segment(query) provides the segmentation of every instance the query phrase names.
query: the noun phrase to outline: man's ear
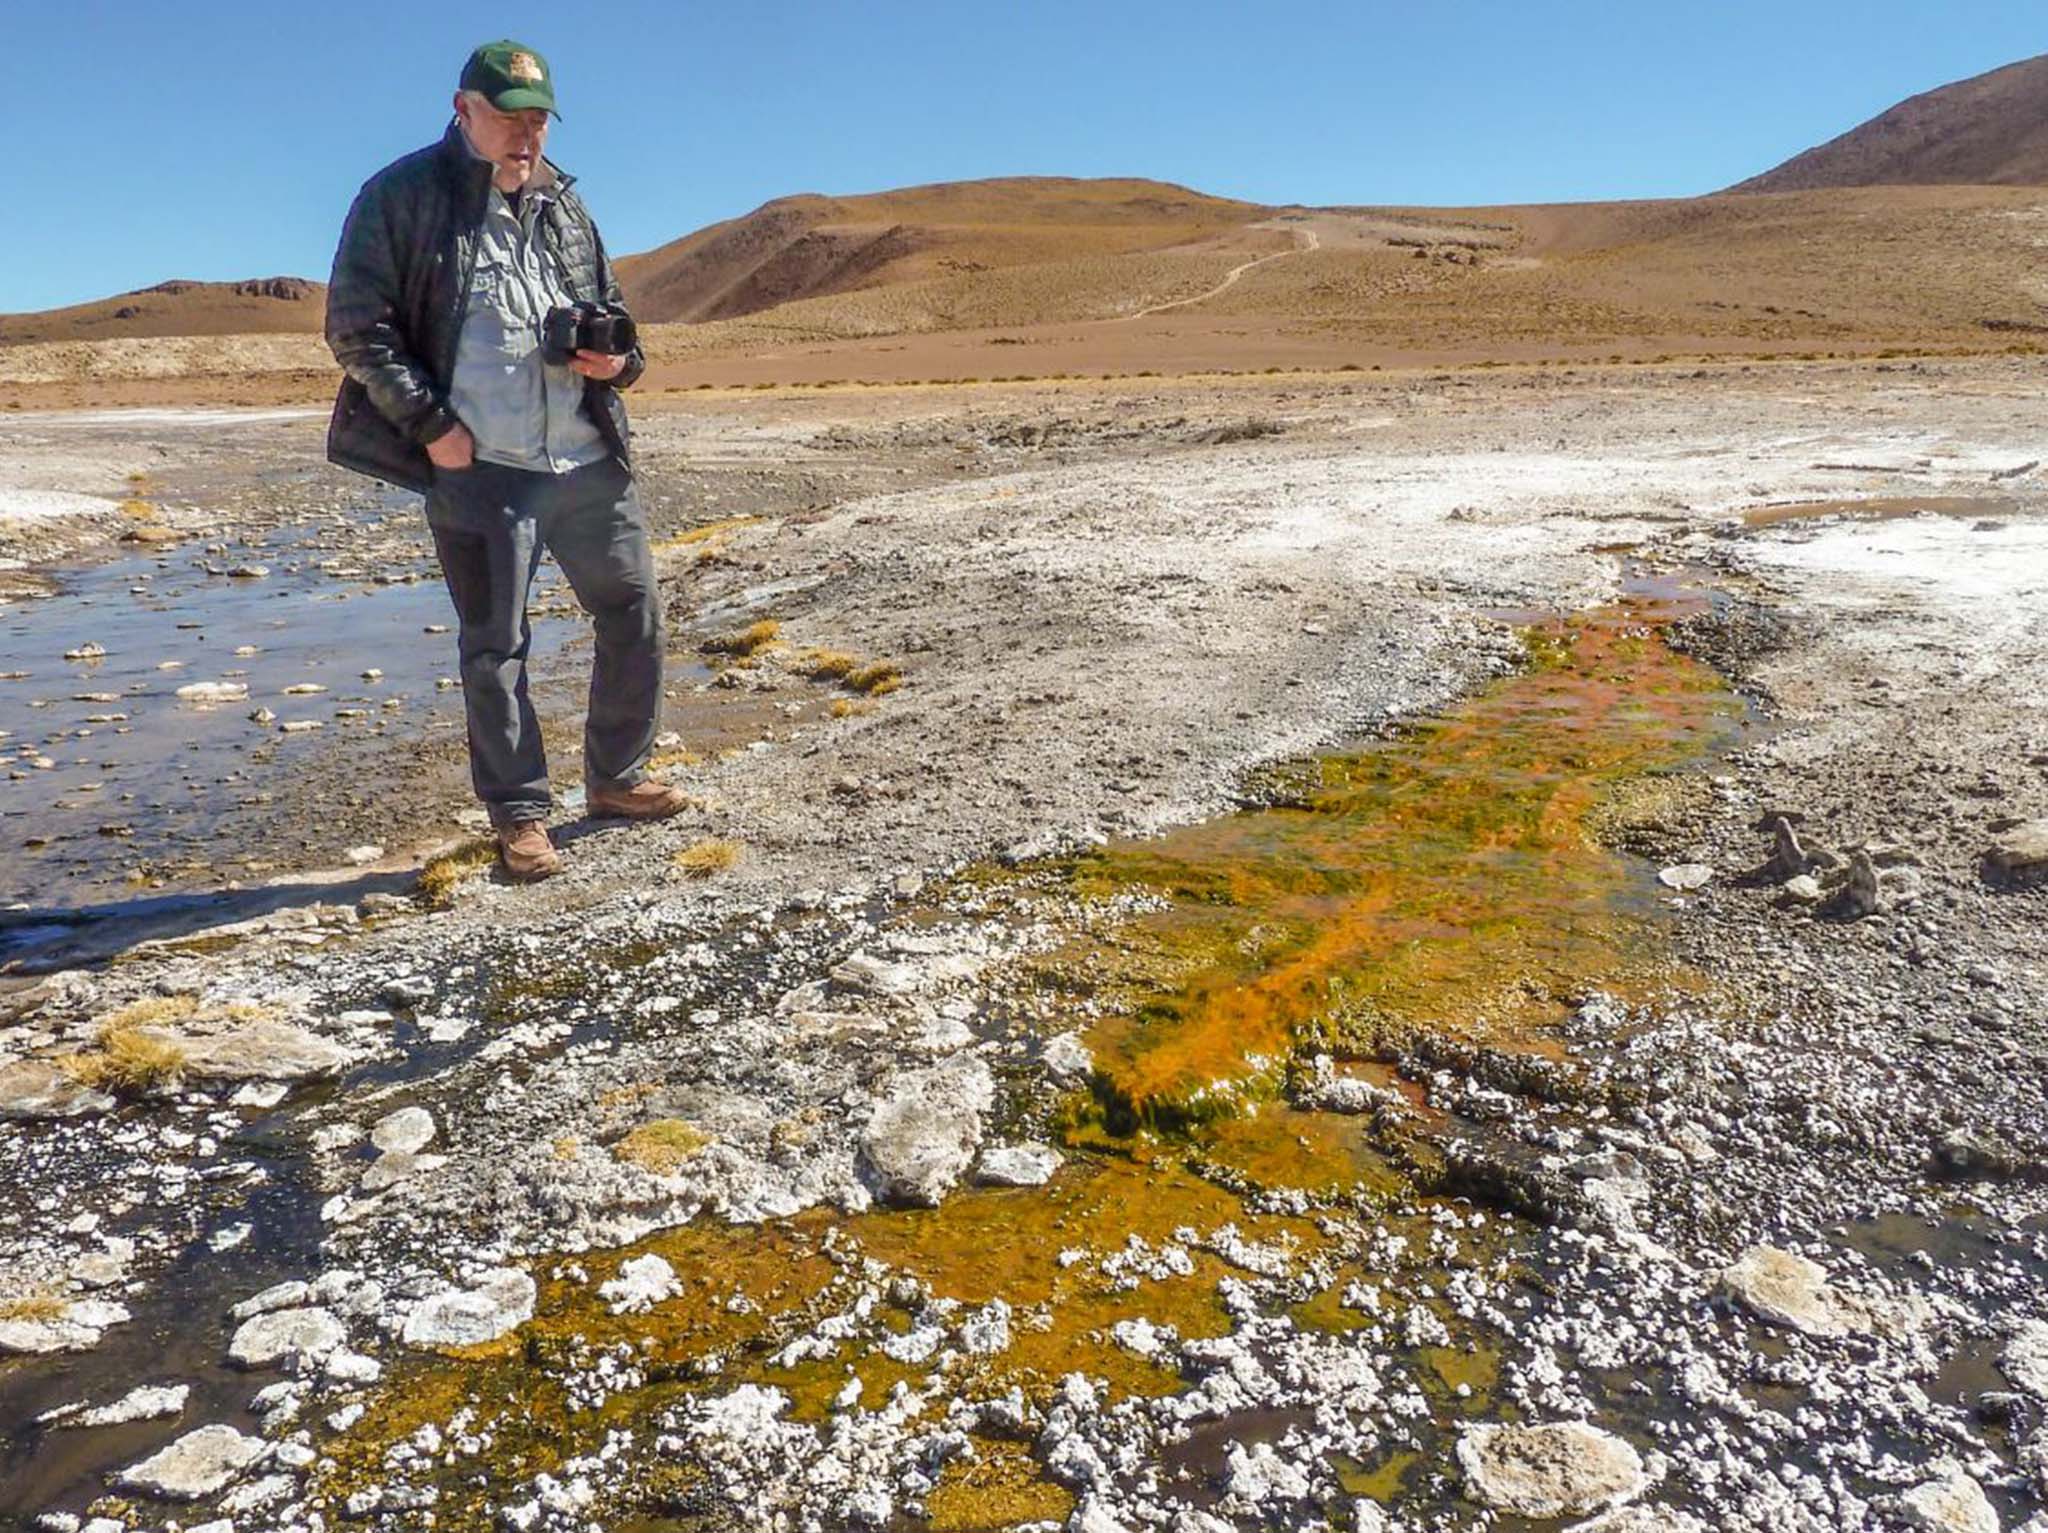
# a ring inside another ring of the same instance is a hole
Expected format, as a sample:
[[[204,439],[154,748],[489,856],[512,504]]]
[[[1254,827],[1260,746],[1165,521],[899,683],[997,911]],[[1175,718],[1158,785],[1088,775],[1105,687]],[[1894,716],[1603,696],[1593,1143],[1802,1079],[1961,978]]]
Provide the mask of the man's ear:
[[[457,90],[452,99],[452,105],[456,117],[466,125],[467,119],[467,103],[461,91]]]

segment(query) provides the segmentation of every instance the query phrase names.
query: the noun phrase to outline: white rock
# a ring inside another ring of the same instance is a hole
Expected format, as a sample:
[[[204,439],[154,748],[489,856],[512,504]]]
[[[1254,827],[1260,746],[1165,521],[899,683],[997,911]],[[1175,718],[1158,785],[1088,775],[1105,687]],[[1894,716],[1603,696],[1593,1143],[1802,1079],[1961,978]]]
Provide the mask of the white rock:
[[[212,704],[243,701],[249,696],[247,683],[214,681],[187,684],[176,689],[176,696],[183,701]]]
[[[1899,1497],[1899,1512],[1906,1526],[1920,1533],[2000,1533],[2000,1519],[1977,1481],[1959,1468],[1910,1489]]]
[[[330,1311],[316,1307],[273,1311],[254,1316],[240,1325],[229,1346],[229,1360],[247,1369],[280,1366],[296,1369],[325,1358],[344,1344],[347,1338],[346,1326]]]
[[[378,1120],[372,1127],[369,1138],[378,1151],[415,1154],[433,1140],[437,1131],[434,1119],[426,1109],[416,1106],[399,1109]]]
[[[2048,1400],[2048,1322],[2032,1320],[2023,1323],[2008,1341],[1999,1358],[1999,1368],[2015,1387],[2041,1400]]]
[[[72,1264],[69,1275],[75,1282],[86,1288],[105,1288],[124,1281],[135,1256],[135,1245],[132,1240],[116,1237],[102,1237],[103,1249],[83,1255]]]
[[[1664,867],[1658,874],[1659,881],[1667,887],[1680,892],[1690,892],[1705,886],[1714,877],[1714,870],[1708,865],[1692,863]]]
[[[127,1308],[109,1301],[94,1299],[70,1300],[47,1319],[0,1319],[0,1353],[42,1353],[86,1350],[98,1344],[106,1328],[127,1322],[131,1317]]]
[[[332,1353],[324,1360],[323,1373],[329,1379],[338,1383],[363,1384],[375,1383],[382,1377],[383,1366],[374,1358],[343,1348]]]
[[[304,1306],[312,1295],[312,1286],[301,1280],[288,1280],[276,1284],[234,1305],[230,1312],[233,1318],[242,1320],[273,1311]]]
[[[1638,1505],[1619,1509],[1569,1527],[1565,1533],[1714,1533],[1707,1524],[1691,1514],[1674,1508],[1652,1505]]]
[[[1811,874],[1799,874],[1785,881],[1781,887],[1783,893],[1798,903],[1810,905],[1818,903],[1826,896],[1826,890],[1818,878]]]
[[[1228,1499],[1247,1512],[1273,1511],[1288,1503],[1307,1500],[1312,1488],[1308,1475],[1302,1467],[1280,1456],[1269,1443],[1257,1443],[1249,1451],[1241,1444],[1233,1444],[1226,1457]]]
[[[670,1263],[658,1255],[650,1253],[621,1263],[617,1276],[599,1286],[599,1297],[606,1301],[612,1314],[645,1313],[657,1303],[682,1293],[682,1285]]]
[[[1630,1443],[1581,1421],[1538,1425],[1480,1425],[1467,1428],[1456,1448],[1471,1496],[1491,1507],[1525,1517],[1546,1519],[1601,1511],[1639,1496],[1650,1482],[1640,1456]]]
[[[983,1186],[1024,1187],[1040,1186],[1050,1180],[1063,1163],[1063,1157],[1057,1149],[1038,1143],[1023,1143],[1013,1145],[993,1146],[983,1151],[976,1170],[976,1181]]]
[[[1011,1326],[1012,1309],[1006,1301],[995,1299],[964,1321],[961,1333],[962,1348],[971,1355],[982,1356],[996,1355],[1007,1350],[1012,1341]]]
[[[890,961],[863,953],[854,955],[831,971],[831,980],[840,987],[884,995],[906,994],[918,989],[921,979],[920,970],[909,964]]]
[[[1746,1250],[1736,1262],[1719,1273],[1717,1287],[1746,1306],[1761,1319],[1819,1337],[1838,1337],[1873,1329],[1869,1307],[1830,1286],[1826,1270],[1805,1257],[1766,1245],[1757,1245]]]
[[[1049,1073],[1062,1084],[1074,1084],[1086,1078],[1093,1069],[1092,1055],[1077,1032],[1067,1032],[1048,1040],[1044,1046],[1042,1060]]]
[[[217,1493],[265,1456],[269,1448],[261,1439],[247,1436],[224,1424],[213,1424],[189,1432],[155,1454],[119,1472],[118,1485],[170,1500],[194,1500]]]
[[[182,1412],[189,1396],[190,1385],[181,1384],[170,1386],[139,1386],[118,1400],[101,1407],[76,1406],[45,1414],[38,1420],[65,1427],[87,1428],[110,1426],[174,1416]]]
[[[470,1289],[448,1291],[421,1301],[407,1317],[401,1334],[408,1345],[427,1348],[471,1346],[497,1339],[531,1318],[538,1290],[530,1275],[517,1269],[501,1268],[488,1273]]]
[[[875,1107],[861,1138],[862,1155],[884,1199],[900,1203],[934,1207],[972,1165],[982,1130],[983,1116],[994,1100],[994,1081],[985,1062],[973,1055],[960,1055],[930,1069],[904,1072],[896,1077],[887,1094]]]
[[[363,866],[377,861],[384,856],[384,847],[376,844],[363,844],[346,849],[343,854],[344,861],[354,866]]]

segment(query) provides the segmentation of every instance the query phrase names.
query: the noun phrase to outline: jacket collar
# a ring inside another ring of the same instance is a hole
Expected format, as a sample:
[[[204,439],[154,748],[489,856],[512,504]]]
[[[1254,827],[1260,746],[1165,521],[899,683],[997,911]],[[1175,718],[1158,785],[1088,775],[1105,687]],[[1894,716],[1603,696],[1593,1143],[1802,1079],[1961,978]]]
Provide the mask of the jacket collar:
[[[462,130],[459,120],[451,118],[439,146],[444,171],[481,201],[486,196],[491,177],[490,162],[475,153]],[[529,182],[530,189],[558,195],[572,185],[575,178],[562,170],[551,160],[543,156],[540,168]]]

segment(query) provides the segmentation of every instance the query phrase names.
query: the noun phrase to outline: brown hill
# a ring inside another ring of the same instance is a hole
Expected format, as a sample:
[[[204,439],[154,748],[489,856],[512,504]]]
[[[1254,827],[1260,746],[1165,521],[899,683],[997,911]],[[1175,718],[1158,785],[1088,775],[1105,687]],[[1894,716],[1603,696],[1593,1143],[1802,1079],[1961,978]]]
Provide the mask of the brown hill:
[[[618,262],[618,272],[636,314],[649,322],[734,318],[802,299],[1075,257],[1120,255],[1175,247],[1257,220],[1270,210],[1152,180],[1020,177],[929,185],[844,198],[805,194],[777,199],[748,214]]]
[[[201,282],[176,279],[106,299],[46,311],[0,315],[0,346],[39,342],[265,333],[317,332],[323,327],[325,284],[295,277],[271,277],[232,282]]]
[[[1861,125],[1728,190],[1739,193],[1796,191],[1872,185],[2048,185],[2048,55],[2042,55],[1911,97]]]

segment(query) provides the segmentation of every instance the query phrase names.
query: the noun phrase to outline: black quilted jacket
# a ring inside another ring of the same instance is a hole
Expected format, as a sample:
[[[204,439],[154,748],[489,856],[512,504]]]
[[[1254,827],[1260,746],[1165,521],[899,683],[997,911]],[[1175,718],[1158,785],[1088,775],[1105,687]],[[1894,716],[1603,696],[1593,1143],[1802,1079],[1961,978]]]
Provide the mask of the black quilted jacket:
[[[471,154],[453,122],[441,141],[388,165],[362,186],[344,225],[327,296],[325,338],[345,373],[329,429],[328,457],[342,466],[424,493],[432,484],[432,467],[424,446],[458,424],[446,402],[488,195],[492,167]],[[557,190],[542,218],[542,228],[574,298],[621,304],[623,299],[593,222],[566,176],[557,171]],[[630,465],[626,409],[615,391],[639,378],[645,361],[637,346],[619,376],[608,384],[586,380],[586,408],[621,463]]]

